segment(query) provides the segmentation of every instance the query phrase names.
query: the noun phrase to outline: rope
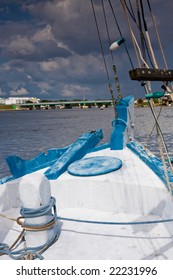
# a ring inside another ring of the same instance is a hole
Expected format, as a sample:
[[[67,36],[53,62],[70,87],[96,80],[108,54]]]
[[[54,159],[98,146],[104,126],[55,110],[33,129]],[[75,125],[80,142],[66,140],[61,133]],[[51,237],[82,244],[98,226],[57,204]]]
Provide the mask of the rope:
[[[150,138],[156,126],[156,122],[155,122],[152,129],[151,130],[148,136],[146,141],[145,142],[145,146],[147,146]],[[159,112],[157,116],[157,121],[158,121],[162,110],[163,106],[160,106],[160,108]]]
[[[142,30],[140,30],[139,24],[138,24],[136,19],[135,16],[132,6],[131,1],[129,0],[129,4],[131,9],[131,12],[125,0],[124,1],[124,3],[129,14],[135,23],[140,32],[141,38],[144,43],[147,54],[150,62],[152,66],[153,67],[154,67],[152,61],[149,50],[148,49],[148,48],[144,34]]]
[[[145,32],[147,40],[149,47],[150,52],[153,60],[155,70],[156,69],[160,68],[159,67],[159,66],[154,53],[151,42],[148,30],[147,25],[144,14],[144,10],[142,0],[140,0],[142,15],[144,25],[145,29]],[[162,53],[163,59],[165,59],[164,54],[161,43],[159,35],[157,29],[152,12],[151,15],[153,18],[154,24],[153,22],[155,29],[160,48]],[[165,85],[166,88],[169,93],[170,90],[165,81],[162,81],[163,85]],[[151,11],[151,5],[150,7],[150,13]],[[167,70],[167,64],[165,64]],[[172,82],[171,85],[172,87]],[[148,3],[149,5],[149,2]]]
[[[136,47],[136,46],[133,35],[132,34],[132,30],[129,18],[127,12],[126,5],[125,7],[125,2],[122,0],[120,0],[122,6],[125,13],[125,14],[127,21],[131,36],[133,45],[134,47],[136,58],[137,58],[138,64],[140,67],[140,62]],[[134,67],[133,68],[134,70]]]
[[[56,201],[54,197],[51,197],[50,200],[49,204],[42,206],[41,206],[38,208],[33,209],[31,208],[21,207],[20,214],[25,218],[30,218],[44,216],[53,208],[54,210],[54,214],[56,219],[56,204],[55,206]]]
[[[136,46],[138,50],[140,59],[141,59],[144,64],[145,67],[149,68],[149,66],[146,61],[145,61],[143,57],[142,52],[139,46],[136,38],[133,31],[132,30],[131,28],[131,33]]]
[[[0,217],[2,217],[12,221],[15,221],[16,223],[17,219],[9,217],[6,215],[0,213]]]
[[[158,30],[153,14],[150,2],[151,1],[147,0],[148,5],[151,16],[151,17],[155,31],[159,46],[162,56],[164,63],[166,69],[168,69],[167,61],[166,60],[163,49],[159,34]],[[172,82],[170,84],[173,91],[173,86]],[[169,89],[168,87],[168,91],[169,93]]]
[[[170,158],[168,152],[163,135],[159,124],[153,107],[151,100],[149,100],[150,109],[151,109],[156,125],[157,132],[158,136],[158,142],[160,150],[160,153],[163,164],[165,176],[166,178],[165,177],[168,187],[169,191],[173,199],[172,189],[171,184],[169,180],[168,172],[164,155],[163,150],[163,148],[164,148],[167,158],[168,162],[170,166],[170,168],[173,172],[173,169]],[[162,146],[163,144],[163,147]]]
[[[23,218],[25,217],[21,216],[17,218],[17,222],[24,230],[31,231],[42,231],[47,230],[53,227],[55,223],[55,219],[51,220],[49,223],[41,225],[42,224],[36,225],[26,225],[26,223],[22,222],[21,223],[21,219],[25,219]]]
[[[151,224],[155,224],[164,223],[173,222],[173,219],[166,219],[158,220],[142,221],[126,222],[119,222],[103,221],[87,220],[83,220],[72,218],[70,218],[58,216],[58,219],[61,220],[72,222],[87,223],[92,224],[109,225],[140,225]]]
[[[141,67],[140,58],[144,64],[145,67],[149,68],[148,64],[147,63],[144,59],[142,53],[135,36],[133,31],[132,28],[129,17],[127,12],[127,8],[125,4],[125,0],[120,0],[122,6],[125,13],[125,14],[127,21],[131,36],[133,45],[134,47],[135,52],[139,67]],[[151,92],[151,87],[150,82],[147,82],[147,85],[145,82],[143,85],[145,89],[146,93]],[[139,54],[137,53],[139,52]],[[137,51],[138,49],[138,52]]]
[[[158,31],[157,27],[152,11],[151,5],[149,0],[147,0],[148,5],[152,20],[156,35],[158,41],[162,56],[166,69],[168,69],[167,63],[166,60],[163,49],[162,45]]]
[[[25,232],[28,231],[40,231],[47,230],[53,227],[57,220],[56,205],[56,201],[54,197],[50,197],[50,201],[47,205],[34,209],[21,207],[20,214],[23,215],[17,218],[18,219],[14,219],[23,229],[22,231],[16,240],[10,247],[6,244],[4,243],[0,243],[0,256],[4,254],[8,255],[11,258],[16,260],[23,259],[37,259],[35,258],[43,259],[43,256],[41,254],[55,242],[57,238],[57,236],[54,232],[53,237],[44,244],[40,246],[34,247],[28,247],[14,251],[13,249],[16,244],[23,238]],[[27,224],[26,222],[22,222],[21,219],[30,218],[32,218],[44,216],[48,214],[50,215],[50,213],[52,214],[52,218],[50,222],[41,224]],[[5,218],[9,218],[4,215],[0,214]],[[52,208],[53,209],[53,213],[51,212]]]

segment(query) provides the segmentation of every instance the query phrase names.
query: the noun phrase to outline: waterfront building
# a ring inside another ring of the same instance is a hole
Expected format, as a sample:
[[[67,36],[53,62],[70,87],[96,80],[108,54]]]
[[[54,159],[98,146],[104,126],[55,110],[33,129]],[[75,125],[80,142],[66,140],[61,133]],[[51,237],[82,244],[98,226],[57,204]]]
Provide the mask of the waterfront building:
[[[5,104],[5,98],[0,98],[0,104]]]
[[[29,102],[38,103],[39,103],[40,99],[39,99],[35,97],[11,97],[4,99],[5,100],[4,103],[0,103],[3,104],[10,105],[14,105],[23,104],[29,101]]]

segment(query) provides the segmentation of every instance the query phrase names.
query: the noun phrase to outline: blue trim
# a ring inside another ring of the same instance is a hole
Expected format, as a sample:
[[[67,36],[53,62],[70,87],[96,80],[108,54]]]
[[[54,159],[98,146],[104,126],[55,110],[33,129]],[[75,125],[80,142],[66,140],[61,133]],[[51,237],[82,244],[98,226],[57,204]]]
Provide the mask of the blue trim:
[[[47,155],[46,153],[42,153],[30,160],[25,160],[15,155],[7,157],[6,160],[10,169],[12,175],[16,178],[20,177],[27,174],[37,171],[37,170],[45,168],[53,164],[69,147],[64,147],[66,148],[54,149],[49,149]]]
[[[132,116],[133,112],[132,112],[132,106],[134,102],[134,97],[132,96],[127,96],[127,97],[120,99],[119,103],[116,106],[116,110],[118,118],[114,119],[112,123],[113,129],[111,137],[110,146],[111,150],[120,150],[124,148],[129,140],[129,137],[133,137],[132,136],[129,132],[128,128],[130,127],[131,128],[130,119],[128,115],[130,110]],[[129,131],[132,132],[131,130]]]
[[[83,135],[73,144],[70,147],[51,167],[44,173],[46,177],[50,180],[54,180],[56,179],[62,174],[66,171],[68,166],[75,161],[80,159],[85,155],[86,155],[88,151],[98,144],[103,137],[103,134],[101,129]]]
[[[149,93],[145,95],[146,100],[147,99],[154,98],[158,99],[156,98],[160,98],[164,96],[164,92],[155,92],[153,93]]]
[[[90,153],[100,151],[105,149],[110,148],[110,142],[106,143],[105,143],[95,147],[89,150],[88,153]]]
[[[57,177],[51,172],[57,172],[62,174],[67,169],[61,166],[64,160],[66,161],[71,160],[72,156],[76,160],[84,156],[86,153],[103,149],[110,144],[104,144],[95,148],[94,146],[98,144],[103,137],[102,129],[99,130],[84,134],[80,136],[78,140],[74,143],[67,147],[56,149],[49,149],[47,154],[43,153],[40,154],[34,158],[30,160],[25,160],[19,157],[15,156],[10,156],[6,159],[10,169],[12,175],[4,177],[5,178],[0,179],[0,185],[19,178],[27,174],[29,174],[41,169],[48,167],[50,167],[47,172],[48,177]],[[53,170],[59,160],[59,165],[56,167],[61,169],[58,171]],[[81,149],[80,154],[77,150],[77,145],[79,149],[82,145],[83,143],[83,148]],[[76,150],[76,154],[75,156],[74,147]]]
[[[128,142],[127,147],[135,153],[142,161],[146,163],[149,168],[161,179],[168,189],[164,171],[164,167],[162,161],[158,158],[152,154],[152,155],[149,154],[142,144],[140,144],[134,141],[133,141],[129,143]],[[170,183],[171,182],[173,182],[173,174],[172,172],[168,170],[168,175]]]
[[[121,101],[116,105],[116,109],[117,108],[121,106],[125,106],[128,107],[131,103],[132,102],[134,101],[134,97],[130,95],[130,96],[125,97],[119,100]]]
[[[70,146],[66,147],[57,149],[49,149],[47,154],[43,153],[42,153],[30,160],[25,160],[15,155],[7,157],[6,160],[10,169],[12,175],[4,177],[5,178],[0,179],[0,184],[3,184],[8,182],[19,178],[25,175],[32,173],[36,171],[50,166],[54,164],[57,160]]]
[[[8,175],[10,176],[6,176],[0,179],[0,185],[4,184],[15,179],[14,176]]]

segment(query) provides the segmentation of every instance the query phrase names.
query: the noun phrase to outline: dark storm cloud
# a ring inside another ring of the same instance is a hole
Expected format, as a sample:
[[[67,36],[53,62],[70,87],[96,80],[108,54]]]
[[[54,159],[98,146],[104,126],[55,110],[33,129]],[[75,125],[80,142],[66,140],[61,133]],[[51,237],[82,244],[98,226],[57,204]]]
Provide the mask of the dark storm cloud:
[[[28,94],[40,97],[56,99],[64,97],[69,98],[82,98],[82,93],[84,90],[86,94],[85,98],[109,98],[108,88],[102,56],[101,55],[97,31],[95,24],[90,0],[23,0],[0,0],[0,13],[2,16],[0,22],[0,78],[1,86],[0,95],[5,96],[13,95],[17,94],[24,95]],[[169,57],[173,44],[172,31],[173,21],[172,17],[173,5],[172,0],[150,0],[156,21],[165,51],[166,56]],[[123,47],[115,53],[115,59],[120,80],[124,94],[132,93],[133,87],[137,87],[136,83],[130,82],[128,72],[131,66]],[[119,0],[111,0],[122,33],[125,38],[131,56],[134,57],[134,53],[129,32],[127,26],[127,22]],[[94,0],[94,5],[107,62],[109,51],[109,46],[102,8],[101,4],[101,0]],[[120,36],[117,26],[110,7],[108,1],[104,0],[104,2],[111,41],[118,40]],[[154,34],[151,18],[148,12],[147,1],[143,1],[145,10],[147,14],[146,18],[150,35]],[[155,34],[152,41],[159,63],[161,60]],[[172,55],[168,61],[170,69],[173,62]],[[110,73],[112,68],[111,63],[108,63]],[[136,59],[133,59],[135,65],[136,67]],[[133,23],[134,30],[137,30]],[[138,90],[135,89],[139,96]],[[132,4],[136,1],[132,0]]]

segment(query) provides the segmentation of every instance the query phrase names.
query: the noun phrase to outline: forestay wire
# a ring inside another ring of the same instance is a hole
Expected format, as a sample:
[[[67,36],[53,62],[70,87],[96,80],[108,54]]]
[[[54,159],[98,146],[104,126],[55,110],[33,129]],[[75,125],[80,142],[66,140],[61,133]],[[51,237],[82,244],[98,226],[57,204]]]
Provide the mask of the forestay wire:
[[[113,104],[113,105],[115,116],[116,119],[117,115],[115,104],[115,100],[113,90],[112,84],[110,82],[110,77],[106,61],[103,48],[100,32],[98,24],[96,15],[94,6],[93,1],[94,0],[91,0],[91,4],[94,17],[95,22],[98,35],[101,51],[102,55],[105,68],[107,78],[108,82],[108,85],[112,100]]]
[[[118,99],[116,103],[113,95],[113,106],[115,107],[117,102],[121,100],[122,96],[121,92],[119,79],[117,73],[116,67],[114,59],[113,52],[110,48],[111,44],[110,36],[109,31],[107,19],[106,15],[105,8],[103,0],[101,0],[102,2],[102,6],[104,18],[107,34],[109,45],[109,47],[111,55],[113,67],[112,67],[114,74],[114,76],[116,87],[118,94]],[[115,113],[115,117],[118,117],[118,115],[116,111]],[[112,91],[111,87],[110,86],[110,91]]]
[[[100,46],[104,64],[106,75],[107,77],[109,90],[111,95],[115,114],[115,118],[119,117],[118,116],[116,109],[116,104],[120,101],[122,97],[119,80],[117,73],[116,65],[115,64],[113,54],[111,49],[110,48],[111,43],[109,30],[104,3],[104,2],[105,1],[101,0],[102,10],[103,8],[103,13],[106,29],[109,45],[110,52],[112,60],[113,65],[112,69],[113,69],[115,83],[118,94],[118,97],[116,101],[115,100],[114,96],[113,89],[112,85],[110,81],[110,77],[106,60],[105,56],[102,42],[101,38],[100,31],[97,19],[93,0],[91,0],[91,4],[95,22],[96,27],[98,35],[99,41]],[[108,0],[115,22],[121,38],[123,38],[123,36],[119,25],[113,8],[112,4],[110,0]],[[124,44],[126,51],[128,57],[132,68],[134,68],[129,52],[124,41]]]
[[[99,28],[97,20],[94,6],[93,1],[94,0],[91,0],[92,9],[94,17],[95,22],[98,35],[100,46],[101,50],[104,63],[106,73],[108,81],[110,81],[110,78],[107,65],[104,53],[102,42]]]

